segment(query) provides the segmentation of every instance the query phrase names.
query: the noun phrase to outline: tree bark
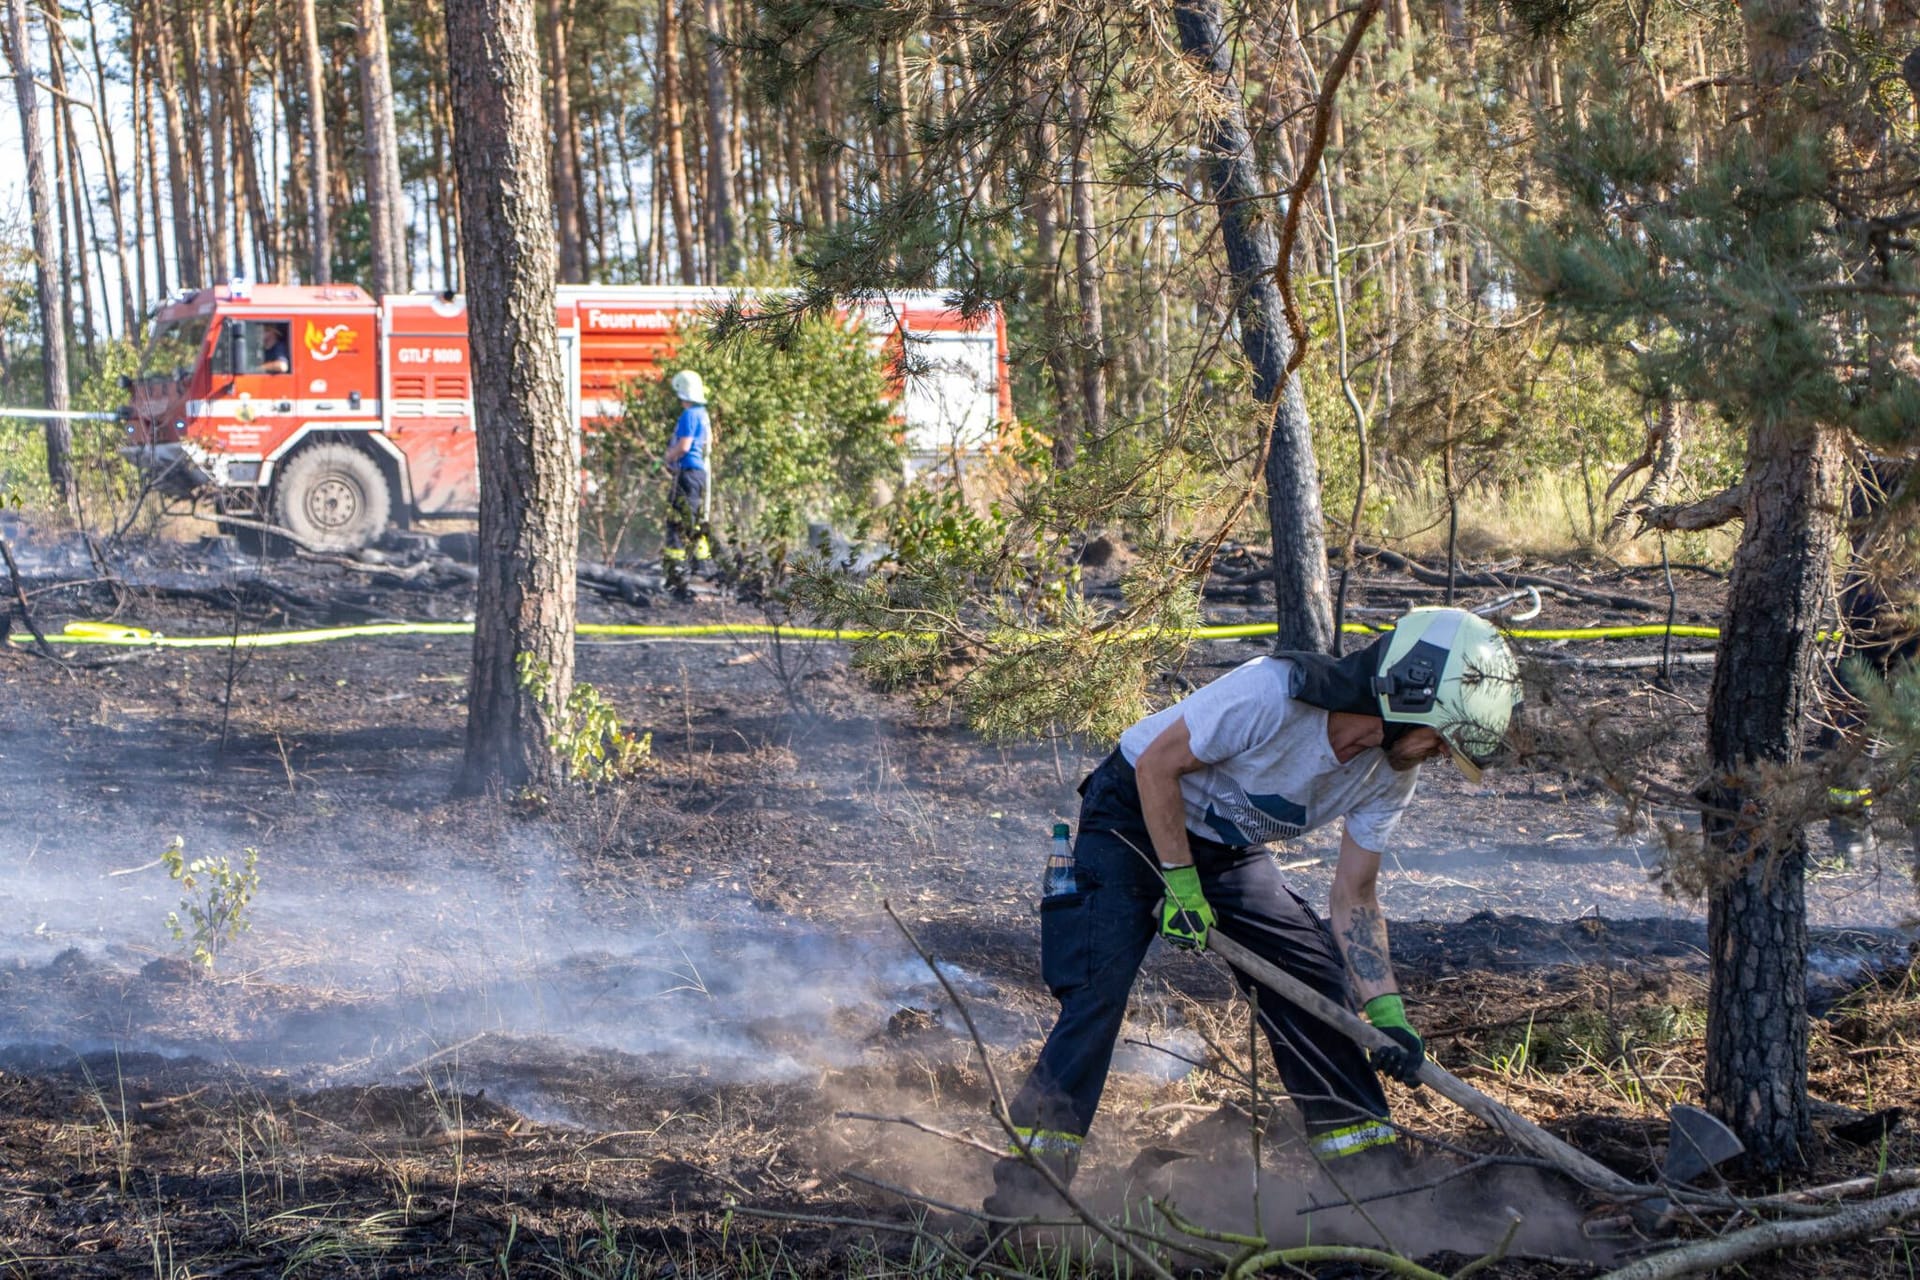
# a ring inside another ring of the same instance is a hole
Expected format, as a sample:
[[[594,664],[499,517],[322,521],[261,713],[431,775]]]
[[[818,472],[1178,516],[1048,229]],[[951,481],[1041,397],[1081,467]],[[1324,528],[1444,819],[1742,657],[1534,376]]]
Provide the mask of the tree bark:
[[[240,207],[245,210],[249,234],[235,237],[251,251],[250,279],[271,281],[279,278],[278,221],[269,209],[265,184],[261,179],[252,108],[253,100],[250,58],[251,32],[240,29],[226,2],[215,6],[221,40],[218,47],[227,51],[219,82],[228,99],[227,114],[235,159]]]
[[[130,204],[132,211],[132,241],[134,252],[136,315],[143,318],[150,312],[146,195],[151,182],[157,182],[151,115],[150,84],[146,71],[147,62],[140,52],[143,44],[143,5],[135,2],[128,10],[130,48],[128,62],[133,136],[130,140],[132,156]],[[165,297],[164,254],[160,247],[158,219],[154,224],[153,252],[159,267],[159,295]]]
[[[568,59],[568,29],[561,0],[544,0],[545,24],[547,28],[548,90],[552,144],[555,224],[557,229],[559,279],[568,282],[585,282],[586,276],[580,217],[580,182],[574,138]]]
[[[407,262],[392,84],[384,0],[359,0],[358,27],[358,53],[360,61],[367,195],[373,291],[377,297],[407,290],[412,284]],[[542,233],[550,238],[553,232],[550,226]]]
[[[662,107],[665,123],[668,181],[680,267],[680,283],[690,285],[698,282],[694,232],[685,149],[685,108],[680,82],[679,55],[679,19],[675,9],[675,0],[661,0],[661,26],[659,44],[662,69]]]
[[[1071,363],[1060,320],[1062,280],[1059,239],[1060,182],[1057,129],[1052,118],[1053,97],[1036,83],[1029,93],[1036,124],[1032,132],[1033,162],[1037,175],[1028,202],[1039,269],[1044,275],[1041,328],[1045,345],[1044,358],[1053,392],[1055,415],[1051,456],[1055,468],[1064,469],[1074,464],[1079,447],[1084,399],[1074,393]]]
[[[319,38],[315,0],[298,0],[307,111],[309,180],[309,279],[315,283],[329,283],[332,279],[333,250],[327,177],[331,169],[325,103],[324,66]]]
[[[197,188],[197,159],[190,173],[182,100],[175,72],[168,22],[156,4],[152,35],[154,40],[153,61],[160,86],[168,155],[168,189],[170,198],[177,281],[183,287],[195,288],[210,283],[203,268],[193,195]]]
[[[204,12],[204,28],[198,21],[188,20],[189,41],[186,46],[188,92],[197,109],[204,106],[204,149],[210,164],[211,200],[201,205],[210,212],[208,227],[213,283],[225,282],[242,269],[231,234],[232,203],[229,197],[229,161],[225,101],[217,86],[217,73],[213,61],[218,45],[213,27],[215,20],[211,7]]]
[[[42,11],[47,27],[49,51],[49,83],[54,93],[51,108],[55,161],[54,189],[57,206],[61,209],[62,279],[78,278],[80,305],[74,310],[68,294],[69,318],[79,322],[84,364],[89,371],[97,365],[92,284],[88,266],[89,245],[87,212],[90,208],[78,144],[74,136],[71,102],[66,83],[61,12],[58,4],[45,4]],[[71,240],[72,259],[67,257],[68,236]]]
[[[1816,638],[1829,602],[1842,455],[1833,434],[1812,427],[1762,424],[1749,431],[1745,523],[1730,578],[1728,603],[1708,709],[1709,753],[1717,778],[1707,792],[1711,810],[1740,818],[1707,817],[1704,828],[1722,877],[1709,892],[1710,991],[1705,1084],[1708,1106],[1734,1129],[1759,1167],[1772,1171],[1801,1161],[1808,1128],[1806,1089],[1807,1060],[1805,850],[1797,816],[1769,815],[1762,767],[1798,760],[1812,688]]]
[[[705,0],[706,43],[705,56],[707,175],[707,231],[709,250],[709,269],[716,283],[733,277],[739,269],[739,230],[736,224],[736,201],[731,161],[734,145],[732,121],[728,107],[728,82],[726,60],[721,42],[725,34],[724,0]]]
[[[58,258],[54,235],[52,207],[41,144],[38,92],[33,79],[31,39],[25,0],[8,0],[6,49],[12,72],[26,169],[34,254],[35,282],[41,325],[41,363],[48,409],[63,414],[69,407],[64,297],[52,274]],[[65,418],[48,419],[45,430],[49,482],[69,512],[77,516],[77,485],[71,457],[71,426]]]
[[[1076,81],[1069,89],[1069,116],[1072,133],[1071,198],[1080,334],[1079,366],[1085,432],[1098,441],[1106,432],[1108,354],[1102,300],[1102,279],[1092,187],[1092,140],[1085,86]]]
[[[98,142],[108,171],[106,188],[114,234],[114,247],[118,269],[123,335],[132,336],[138,332],[138,320],[134,292],[134,270],[128,260],[128,237],[119,176],[121,172],[115,142],[115,131],[107,127],[104,102],[94,103],[92,115]],[[95,84],[103,94],[108,83],[94,1],[86,0],[84,11],[88,24],[89,44],[95,71]]]
[[[1209,160],[1210,180],[1235,290],[1240,344],[1253,372],[1255,398],[1273,408],[1265,472],[1268,508],[1274,546],[1274,575],[1279,649],[1330,651],[1333,637],[1324,529],[1317,471],[1305,401],[1298,377],[1287,372],[1292,346],[1276,276],[1279,265],[1278,244],[1261,192],[1262,184],[1223,27],[1220,0],[1179,0],[1175,14],[1181,47],[1208,75],[1218,96],[1202,146]]]
[[[813,91],[814,123],[818,144],[814,166],[816,194],[822,225],[830,229],[837,223],[840,204],[839,163],[832,144],[836,137],[833,106],[832,81],[824,65],[815,70],[812,86]]]
[[[551,741],[573,680],[579,476],[579,430],[567,407],[555,323],[555,257],[546,125],[540,105],[540,66],[532,0],[449,0],[446,16],[456,170],[460,195],[481,480],[478,599],[461,790],[475,792],[495,785],[553,787],[564,781]],[[519,665],[524,654],[534,677],[523,683]]]
[[[1729,581],[1728,603],[1707,713],[1709,757],[1717,776],[1708,788],[1703,827],[1719,875],[1708,895],[1710,980],[1705,1087],[1707,1105],[1735,1130],[1757,1168],[1773,1171],[1802,1163],[1808,1134],[1805,879],[1804,839],[1799,815],[1769,814],[1765,768],[1798,761],[1813,687],[1816,638],[1830,601],[1842,466],[1841,446],[1834,434],[1812,423],[1779,421],[1779,414],[1761,414],[1748,430],[1744,491],[1745,523]],[[1817,112],[1798,90],[1825,41],[1817,0],[1751,0],[1741,8],[1759,100],[1751,125],[1763,154],[1794,146]]]

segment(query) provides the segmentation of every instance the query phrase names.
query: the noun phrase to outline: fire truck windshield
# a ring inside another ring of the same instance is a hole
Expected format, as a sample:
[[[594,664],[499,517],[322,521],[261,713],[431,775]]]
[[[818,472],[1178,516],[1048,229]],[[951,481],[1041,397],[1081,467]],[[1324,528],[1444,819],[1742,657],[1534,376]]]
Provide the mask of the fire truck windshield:
[[[210,321],[209,316],[191,316],[157,323],[141,364],[139,375],[140,379],[159,378],[179,379],[190,373],[198,363]]]

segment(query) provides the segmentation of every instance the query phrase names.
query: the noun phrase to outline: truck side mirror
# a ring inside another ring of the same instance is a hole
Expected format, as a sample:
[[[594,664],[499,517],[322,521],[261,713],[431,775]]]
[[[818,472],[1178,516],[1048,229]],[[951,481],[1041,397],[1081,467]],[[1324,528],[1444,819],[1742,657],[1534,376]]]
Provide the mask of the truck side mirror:
[[[120,374],[116,380],[118,385],[122,390],[129,391],[133,390],[134,380],[130,375],[124,374]]]

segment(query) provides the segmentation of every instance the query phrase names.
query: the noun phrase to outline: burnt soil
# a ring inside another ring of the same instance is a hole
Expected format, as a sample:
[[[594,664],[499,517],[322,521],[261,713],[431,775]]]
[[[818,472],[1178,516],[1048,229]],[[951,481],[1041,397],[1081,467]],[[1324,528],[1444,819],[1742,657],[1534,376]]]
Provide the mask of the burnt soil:
[[[952,999],[906,937],[935,958],[1009,1089],[1030,1062],[1053,1011],[1038,973],[1036,886],[1049,822],[1076,814],[1074,786],[1099,753],[1079,743],[1001,746],[860,682],[836,643],[582,643],[578,668],[652,744],[653,763],[632,783],[538,804],[452,795],[464,727],[465,639],[404,638],[245,651],[0,650],[0,1274],[36,1275],[878,1275],[927,1255],[865,1223],[907,1224],[916,1204],[977,1205],[991,1157],[914,1125],[997,1145],[989,1079]],[[1509,769],[1477,789],[1430,767],[1382,880],[1397,969],[1436,1057],[1623,1172],[1645,1176],[1658,1164],[1666,1103],[1698,1097],[1706,936],[1698,905],[1664,895],[1655,879],[1663,845],[1603,791],[1548,770]],[[1158,1189],[1208,1226],[1251,1225],[1246,1015],[1209,961],[1155,950],[1146,965],[1080,1187],[1108,1209]],[[1910,1099],[1920,1072],[1920,1024],[1906,995],[1913,896],[1902,849],[1841,868],[1814,833],[1814,1088],[1822,1103],[1806,1183],[1920,1161],[1911,1129],[1861,1117]],[[406,581],[305,561],[223,562],[165,543],[125,556],[108,583],[66,544],[14,527],[38,623],[102,618],[182,635],[467,614],[469,589],[428,575]],[[1375,1214],[1394,1243],[1445,1268],[1497,1242],[1509,1202],[1530,1219],[1498,1275],[1585,1275],[1629,1246],[1594,1228],[1608,1211],[1510,1173],[1466,1202],[1433,1191]],[[166,927],[183,894],[156,861],[175,834],[190,858],[260,853],[251,927],[200,977]],[[1665,686],[1646,670],[1565,672],[1566,693],[1695,749],[1710,667],[1680,666]],[[1274,1238],[1306,1239],[1298,1209],[1332,1193],[1311,1183],[1263,1078],[1265,1221]],[[1892,1236],[1752,1267],[1751,1274],[1906,1275],[1911,1240]],[[756,608],[710,588],[691,604],[621,602],[583,591],[582,619],[657,623],[764,619]],[[1403,1123],[1462,1147],[1499,1148],[1448,1104],[1390,1086]],[[1324,904],[1336,841],[1325,832],[1277,851],[1301,894]],[[1261,651],[1257,642],[1199,645],[1178,678],[1199,683]],[[1643,614],[1549,598],[1544,626],[1647,620]],[[1434,597],[1405,578],[1366,581],[1361,604],[1386,611]],[[1364,1223],[1327,1211],[1311,1239],[1378,1243]],[[1689,578],[1679,617],[1712,620],[1718,583]],[[1589,585],[1652,595],[1656,575],[1585,572]],[[1219,593],[1215,619],[1259,618],[1260,600]],[[935,1207],[929,1229],[972,1234],[971,1222]]]

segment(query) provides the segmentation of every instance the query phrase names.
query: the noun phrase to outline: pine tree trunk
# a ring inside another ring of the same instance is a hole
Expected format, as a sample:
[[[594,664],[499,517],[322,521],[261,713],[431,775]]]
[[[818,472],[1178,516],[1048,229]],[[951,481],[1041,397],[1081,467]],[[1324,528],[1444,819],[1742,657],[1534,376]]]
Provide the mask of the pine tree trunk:
[[[830,228],[836,225],[840,206],[839,164],[835,152],[823,146],[814,161],[814,177],[822,226]],[[832,89],[832,82],[824,65],[816,69],[813,80],[814,108],[814,125],[823,140],[835,137]]]
[[[1816,638],[1829,604],[1842,472],[1841,445],[1832,433],[1810,424],[1761,420],[1748,429],[1743,533],[1734,562],[1708,709],[1709,756],[1718,776],[1707,796],[1710,806],[1735,820],[1709,814],[1702,825],[1724,879],[1709,892],[1710,983],[1705,1088],[1708,1106],[1736,1130],[1756,1167],[1771,1172],[1804,1162],[1808,1132],[1805,877],[1805,844],[1796,815],[1769,828],[1766,768],[1799,760],[1812,691]],[[1752,128],[1763,151],[1794,146],[1809,116],[1796,89],[1825,42],[1819,8],[1809,0],[1750,0],[1742,9],[1759,101]]]
[[[217,86],[213,59],[218,46],[213,29],[214,17],[210,7],[204,14],[204,26],[190,21],[188,90],[196,105],[205,104],[205,150],[210,162],[211,196],[209,209],[210,258],[215,283],[227,281],[242,268],[235,249],[231,226],[232,204],[229,191],[229,138],[224,97]]]
[[[33,237],[35,282],[41,326],[41,363],[48,409],[61,414],[69,409],[66,343],[67,325],[63,295],[54,278],[54,265],[58,260],[53,225],[54,216],[41,142],[38,91],[33,79],[32,50],[26,0],[7,0],[6,54],[12,69],[16,104],[21,127]],[[71,457],[71,426],[65,418],[50,418],[45,429],[49,483],[69,512],[77,517],[77,485]]]
[[[210,283],[203,266],[193,195],[197,190],[197,157],[190,173],[182,99],[174,64],[174,55],[167,20],[161,16],[156,2],[156,19],[153,26],[154,62],[161,91],[168,155],[168,180],[178,284],[192,289]]]
[[[1054,466],[1063,470],[1075,462],[1082,433],[1081,416],[1085,401],[1074,393],[1071,362],[1060,317],[1062,278],[1059,238],[1060,210],[1059,160],[1057,130],[1052,117],[1052,94],[1035,84],[1028,95],[1034,113],[1033,160],[1039,179],[1033,183],[1027,208],[1034,227],[1038,268],[1044,275],[1041,328],[1045,345],[1043,357],[1053,394],[1055,414],[1051,455]]]
[[[359,0],[358,23],[367,200],[370,229],[372,291],[378,296],[405,291],[412,286],[407,264],[397,139],[384,0]]]
[[[133,135],[131,140],[132,164],[130,202],[132,213],[132,241],[135,257],[136,314],[143,318],[149,313],[150,307],[146,197],[150,183],[158,181],[153,162],[156,156],[152,131],[150,86],[146,60],[139,51],[143,48],[144,5],[136,3],[130,7],[128,16],[131,53],[129,60],[130,92]],[[160,246],[159,225],[156,219],[152,247],[159,270],[159,295],[165,297],[164,254]]]
[[[661,0],[661,26],[659,44],[662,69],[662,107],[665,123],[668,181],[680,267],[680,283],[690,285],[698,282],[694,232],[685,149],[684,104],[680,83],[678,38],[679,22],[674,0]]]
[[[1278,648],[1327,652],[1333,640],[1324,527],[1309,419],[1299,378],[1285,373],[1293,349],[1276,278],[1279,252],[1269,200],[1262,200],[1261,174],[1253,151],[1218,0],[1179,0],[1175,13],[1181,48],[1208,71],[1219,94],[1202,147],[1209,159],[1210,181],[1235,289],[1241,347],[1252,369],[1255,397],[1274,408],[1265,473],[1273,541]]]
[[[555,324],[555,257],[546,125],[541,111],[540,66],[532,0],[449,0],[446,16],[456,171],[460,190],[481,483],[478,595],[462,790],[473,793],[493,786],[554,788],[564,782],[551,740],[557,726],[552,710],[563,706],[572,688],[579,495],[579,428],[568,411]],[[523,684],[519,663],[532,663],[532,677]]]
[[[1102,280],[1092,188],[1092,144],[1085,87],[1076,81],[1069,89],[1069,117],[1073,136],[1071,170],[1071,201],[1079,314],[1079,371],[1084,410],[1084,431],[1097,440],[1106,434],[1108,353],[1101,292]]]
[[[720,43],[725,33],[724,0],[705,0],[706,38],[705,42],[706,156],[709,268],[715,282],[729,279],[740,269],[735,207],[736,201],[730,160],[733,152],[733,130],[728,108],[728,81],[725,55]]]
[[[1706,833],[1729,878],[1709,892],[1710,1001],[1705,1085],[1709,1106],[1736,1130],[1757,1166],[1770,1171],[1801,1162],[1808,1129],[1805,879],[1805,850],[1798,826],[1790,816],[1782,830],[1765,829],[1767,783],[1756,768],[1799,759],[1813,679],[1816,639],[1831,596],[1831,570],[1842,455],[1832,434],[1803,426],[1762,424],[1749,431],[1745,521],[1729,584],[1729,598],[1708,709],[1709,757],[1720,778],[1708,796],[1717,811],[1742,815],[1738,821],[1709,817]]]
[[[220,79],[228,100],[228,117],[232,133],[241,208],[245,210],[248,234],[241,239],[251,251],[252,268],[249,278],[268,281],[278,279],[278,260],[275,242],[278,224],[269,209],[257,155],[250,62],[246,54],[250,39],[236,28],[227,4],[217,6],[222,48],[229,51]]]
[[[581,187],[575,148],[568,60],[567,26],[561,0],[544,0],[548,69],[547,81],[552,142],[554,201],[558,247],[559,279],[566,282],[585,282],[586,274],[580,215]]]
[[[137,332],[138,320],[134,292],[134,269],[128,261],[128,237],[119,176],[121,172],[115,142],[115,131],[109,128],[103,114],[104,104],[95,104],[93,119],[98,142],[108,170],[106,187],[114,237],[114,247],[118,272],[123,334],[131,336]],[[84,9],[89,29],[89,45],[94,64],[96,85],[105,86],[108,82],[99,30],[96,20],[94,0],[86,0]]]
[[[93,299],[88,264],[88,246],[84,176],[79,164],[79,150],[73,135],[71,106],[66,84],[60,8],[57,4],[43,4],[42,12],[48,34],[49,58],[48,82],[53,90],[51,108],[55,162],[54,195],[60,214],[61,278],[69,318],[78,322],[85,368],[92,369],[96,364]],[[77,308],[73,304],[70,283],[77,280],[81,300]]]
[[[299,0],[299,15],[307,111],[309,183],[309,279],[315,283],[329,283],[332,279],[333,249],[327,179],[331,169],[324,81],[324,67],[319,37],[315,0]]]

